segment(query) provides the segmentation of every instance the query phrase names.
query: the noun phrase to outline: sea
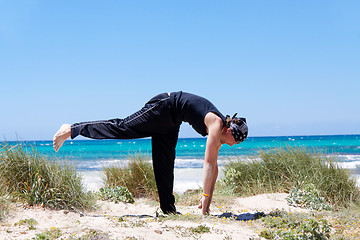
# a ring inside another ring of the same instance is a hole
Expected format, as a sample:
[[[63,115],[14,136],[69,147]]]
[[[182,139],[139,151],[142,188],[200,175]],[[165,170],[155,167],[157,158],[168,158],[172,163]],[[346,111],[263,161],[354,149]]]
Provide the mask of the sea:
[[[57,153],[53,150],[52,141],[15,141],[5,142],[9,145],[21,145],[27,149],[36,149],[37,152],[48,157],[66,161],[74,164],[78,171],[83,175],[84,183],[89,190],[95,190],[102,187],[103,167],[114,164],[126,164],[130,155],[136,155],[151,156],[151,139],[145,139],[115,140],[67,140]],[[248,137],[244,142],[233,146],[223,145],[219,151],[218,164],[220,169],[219,178],[223,176],[221,170],[225,163],[237,158],[246,161],[257,156],[260,151],[264,151],[281,147],[303,147],[311,149],[321,153],[325,156],[332,156],[337,158],[341,167],[349,169],[360,185],[360,135],[324,135],[316,136],[313,135],[309,136],[286,136],[264,137]],[[206,144],[206,138],[180,138],[177,143],[176,152],[175,168],[174,172],[175,178],[174,190],[181,193],[188,189],[195,189],[202,186],[202,170],[204,155]]]

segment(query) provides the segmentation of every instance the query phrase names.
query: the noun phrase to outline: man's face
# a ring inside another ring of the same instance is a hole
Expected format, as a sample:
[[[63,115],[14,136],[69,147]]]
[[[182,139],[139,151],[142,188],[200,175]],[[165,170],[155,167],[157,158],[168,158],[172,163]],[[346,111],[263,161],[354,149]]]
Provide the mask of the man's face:
[[[224,130],[222,134],[221,141],[222,144],[229,144],[227,145],[232,146],[237,143],[236,142],[233,136],[230,128],[228,128]]]

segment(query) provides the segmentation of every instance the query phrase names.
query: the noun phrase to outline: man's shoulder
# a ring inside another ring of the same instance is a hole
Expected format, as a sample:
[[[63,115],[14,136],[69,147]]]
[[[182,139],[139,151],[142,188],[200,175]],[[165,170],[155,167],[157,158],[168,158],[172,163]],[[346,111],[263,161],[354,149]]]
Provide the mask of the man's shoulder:
[[[221,131],[221,130],[223,126],[223,122],[220,116],[213,112],[210,112],[205,115],[204,122],[208,130],[215,130]]]
[[[204,121],[206,122],[207,121],[217,123],[222,124],[222,118],[215,112],[208,112],[205,116],[205,117]]]

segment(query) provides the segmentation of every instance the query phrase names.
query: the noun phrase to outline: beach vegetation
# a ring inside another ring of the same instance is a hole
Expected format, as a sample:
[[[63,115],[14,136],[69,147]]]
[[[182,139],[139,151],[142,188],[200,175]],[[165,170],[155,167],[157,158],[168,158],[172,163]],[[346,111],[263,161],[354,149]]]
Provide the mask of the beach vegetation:
[[[287,198],[287,201],[290,206],[301,207],[311,210],[315,210],[319,211],[323,210],[327,210],[329,211],[333,209],[329,204],[327,204],[324,198],[320,196],[320,191],[312,184],[305,184],[302,189],[300,187],[296,187],[290,190],[290,192]]]
[[[83,235],[79,237],[71,236],[67,239],[71,240],[106,240],[110,239],[110,238],[109,234],[104,232],[100,230],[92,229],[84,229],[85,233],[81,234]]]
[[[336,239],[360,239],[360,210],[358,206],[352,206],[354,207],[339,209],[341,210],[337,211],[327,212],[324,217],[329,220],[329,221],[333,227],[333,232],[332,236]]]
[[[27,151],[20,145],[10,147],[6,144],[1,146],[0,153],[0,176],[7,189],[7,193],[21,201],[23,201],[30,205],[39,205],[54,209],[66,209],[70,210],[79,209],[93,209],[96,199],[92,193],[86,191],[82,183],[82,177],[76,170],[74,166],[66,162],[62,162],[39,155],[35,149]]]
[[[175,233],[178,237],[182,237],[185,238],[191,237],[195,239],[199,239],[200,235],[205,233],[209,233],[211,232],[209,227],[205,225],[199,225],[195,227],[184,227],[179,225],[175,226],[169,226],[165,225],[165,230],[168,231]]]
[[[347,240],[360,239],[360,212],[355,209],[348,209],[350,208],[339,211],[314,211],[306,213],[304,212],[301,213],[289,212],[282,210],[277,210],[270,213],[265,217],[260,220],[257,220],[257,228],[256,232],[262,237],[266,239],[295,239],[293,240],[307,239],[324,240],[322,239],[343,240]]]
[[[314,215],[307,214],[291,213],[284,211],[276,211],[261,219],[266,227],[260,231],[260,236],[266,239],[304,239],[323,240],[330,239],[331,235],[331,224],[319,214],[312,214]]]
[[[135,201],[128,189],[124,187],[118,186],[114,187],[116,188],[100,188],[99,191],[99,199],[101,200],[105,200],[112,201],[116,203],[122,202],[129,203],[134,203]]]
[[[110,165],[104,167],[104,173],[103,182],[105,188],[114,188],[120,186],[127,188],[131,193],[133,197],[146,197],[154,199],[158,198],[155,178],[151,161],[149,156],[140,153],[129,155],[128,163],[125,166],[118,163]]]
[[[10,210],[11,202],[11,197],[8,193],[7,191],[7,187],[3,180],[0,177],[0,221],[6,217]]]
[[[359,204],[360,196],[360,191],[357,185],[355,177],[353,178],[348,170],[340,167],[336,158],[332,156],[329,157],[319,153],[314,149],[310,149],[302,147],[283,147],[266,151],[262,151],[250,161],[245,162],[240,160],[230,161],[224,168],[225,176],[221,182],[232,188],[234,194],[238,196],[243,195],[253,195],[266,193],[287,192],[296,187],[301,189],[308,184],[312,184],[318,193],[320,197],[324,198],[327,203],[335,207],[346,207],[353,203]]]
[[[204,225],[199,225],[195,227],[192,227],[189,229],[191,232],[199,234],[208,233],[210,232],[210,228],[208,226]]]
[[[145,220],[137,219],[130,219],[125,216],[126,217],[116,217],[112,219],[117,223],[120,223],[120,226],[126,228],[131,228],[146,227],[148,226],[147,221],[153,221],[150,219]]]
[[[61,230],[55,227],[51,227],[50,229],[42,233],[36,234],[36,237],[33,238],[33,240],[53,240],[57,239],[62,236],[62,234]]]
[[[133,228],[137,228],[142,227],[140,228],[145,228],[149,225],[148,224],[146,221],[142,220],[137,220],[135,221],[127,221],[126,223],[122,223],[121,226],[124,227]]]
[[[177,214],[170,214],[163,218],[159,219],[161,221],[185,221],[189,222],[189,221],[193,222],[197,222],[197,223],[202,221],[203,220],[203,216],[188,212],[189,213]]]
[[[35,230],[37,228],[34,226],[38,224],[36,220],[32,218],[27,218],[29,219],[25,219],[18,221],[20,222],[15,223],[14,226],[22,226],[24,225],[28,227],[30,231],[31,230]]]

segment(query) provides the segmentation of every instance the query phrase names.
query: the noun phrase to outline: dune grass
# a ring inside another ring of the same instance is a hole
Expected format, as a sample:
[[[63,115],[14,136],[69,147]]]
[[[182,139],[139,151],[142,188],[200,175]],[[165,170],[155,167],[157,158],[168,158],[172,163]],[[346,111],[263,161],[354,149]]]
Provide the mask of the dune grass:
[[[1,146],[0,153],[0,178],[7,189],[6,192],[18,200],[23,201],[31,205],[40,205],[54,209],[65,209],[72,210],[77,209],[81,210],[94,208],[95,198],[93,194],[86,192],[82,182],[82,176],[76,171],[75,167],[65,162],[61,162],[49,159],[37,153],[35,149],[31,151],[26,151],[19,145],[11,147],[5,144]]]
[[[4,182],[0,177],[0,220],[2,220],[8,213],[10,209],[11,198],[9,194],[7,192],[7,188],[3,182]]]
[[[225,166],[225,175],[223,182],[232,188],[234,192],[240,195],[251,195],[264,193],[283,192],[288,192],[295,187],[301,187],[307,184],[313,184],[319,190],[321,195],[329,203],[334,206],[341,207],[346,207],[353,203],[359,203],[360,197],[360,191],[356,184],[356,180],[350,174],[348,170],[339,167],[336,157],[327,157],[312,149],[297,147],[284,147],[278,149],[262,152],[250,162],[243,162],[240,160],[232,161]]]
[[[135,197],[146,197],[154,199],[157,199],[158,197],[156,185],[155,178],[151,161],[149,156],[138,153],[139,154],[135,154],[129,155],[128,164],[125,166],[118,164],[109,165],[104,167],[104,179],[103,177],[104,186],[112,188],[119,186],[126,187],[131,193]]]

